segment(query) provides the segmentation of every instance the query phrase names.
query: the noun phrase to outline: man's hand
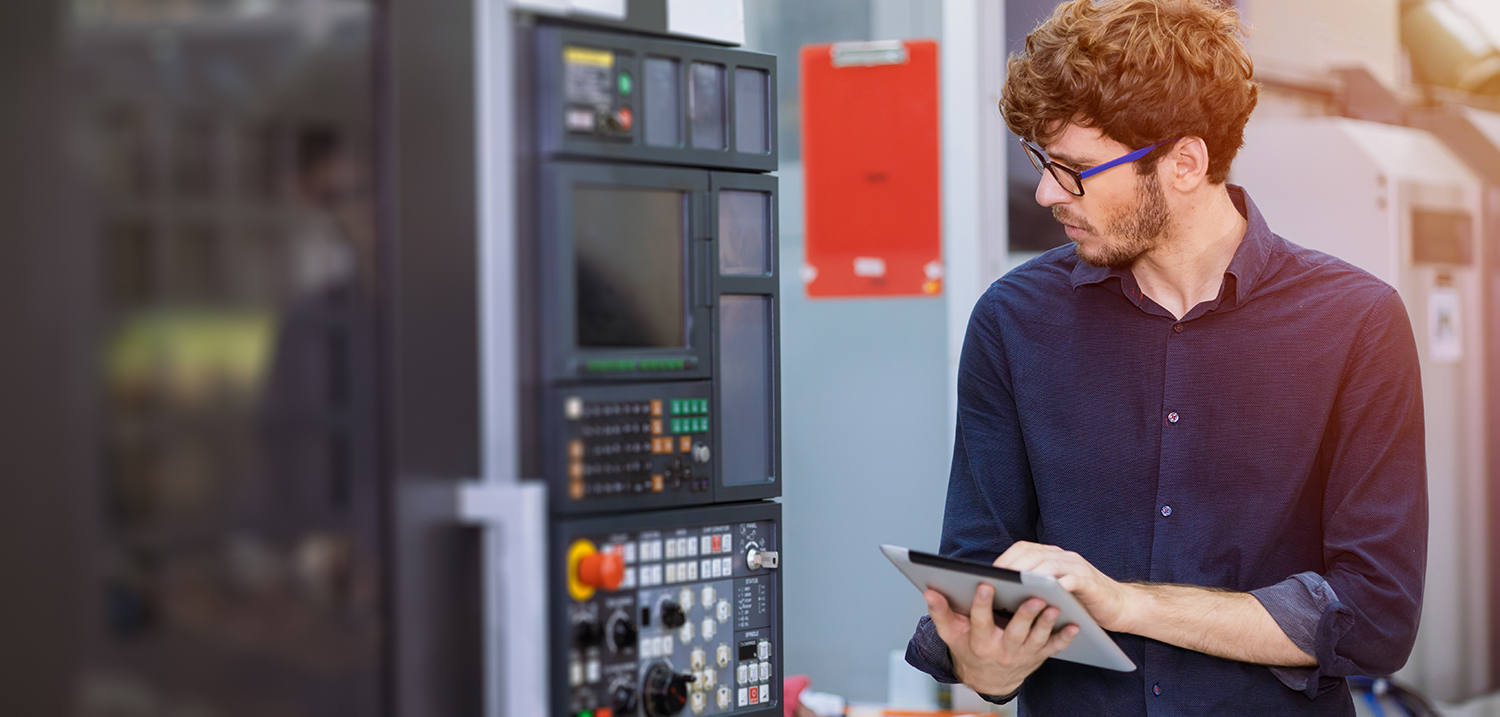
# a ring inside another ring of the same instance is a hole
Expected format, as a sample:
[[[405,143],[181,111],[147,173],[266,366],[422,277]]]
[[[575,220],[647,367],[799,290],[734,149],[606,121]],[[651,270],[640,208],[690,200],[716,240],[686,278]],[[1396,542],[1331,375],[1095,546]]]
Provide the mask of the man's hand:
[[[1073,594],[1099,625],[1107,630],[1118,632],[1132,632],[1131,623],[1142,596],[1136,586],[1118,582],[1101,572],[1078,554],[1058,547],[1022,541],[1017,541],[994,561],[994,566],[1013,570],[1033,572],[1057,578],[1061,587]]]
[[[976,590],[970,615],[966,617],[953,612],[944,596],[931,589],[924,593],[930,615],[939,635],[949,647],[956,675],[963,683],[981,694],[1000,696],[1016,692],[1024,679],[1033,672],[1048,658],[1065,648],[1079,631],[1077,625],[1069,625],[1054,635],[1052,631],[1060,611],[1037,598],[1026,600],[1003,628],[995,626],[993,614],[993,588],[982,584]]]

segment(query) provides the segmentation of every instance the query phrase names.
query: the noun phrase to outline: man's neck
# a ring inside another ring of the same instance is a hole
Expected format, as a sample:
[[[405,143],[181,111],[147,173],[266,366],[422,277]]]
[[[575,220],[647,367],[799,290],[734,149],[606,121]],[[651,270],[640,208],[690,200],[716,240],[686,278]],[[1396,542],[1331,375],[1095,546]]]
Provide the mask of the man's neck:
[[[1138,258],[1130,268],[1142,291],[1154,301],[1180,319],[1198,304],[1215,298],[1220,290],[1224,275],[1246,231],[1247,222],[1234,205],[1224,184],[1208,186],[1200,197],[1192,198],[1179,212],[1173,224],[1159,246]]]

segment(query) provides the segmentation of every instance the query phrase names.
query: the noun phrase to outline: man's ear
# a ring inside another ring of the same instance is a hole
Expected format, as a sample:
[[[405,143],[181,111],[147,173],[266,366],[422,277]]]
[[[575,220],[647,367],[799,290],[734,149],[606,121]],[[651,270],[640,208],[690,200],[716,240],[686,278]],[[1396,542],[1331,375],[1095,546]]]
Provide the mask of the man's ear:
[[[1161,162],[1161,166],[1169,174],[1165,178],[1177,191],[1192,191],[1208,181],[1209,159],[1208,149],[1203,139],[1193,136],[1178,139]]]

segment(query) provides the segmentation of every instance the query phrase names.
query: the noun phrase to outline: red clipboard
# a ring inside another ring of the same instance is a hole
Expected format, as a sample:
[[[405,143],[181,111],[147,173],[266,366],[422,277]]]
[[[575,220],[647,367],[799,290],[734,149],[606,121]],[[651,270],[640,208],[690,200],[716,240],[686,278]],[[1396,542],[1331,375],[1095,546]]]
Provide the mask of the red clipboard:
[[[939,73],[937,41],[919,40],[805,46],[801,51],[802,121],[806,211],[804,285],[810,297],[895,296],[934,296],[941,293],[942,279]]]

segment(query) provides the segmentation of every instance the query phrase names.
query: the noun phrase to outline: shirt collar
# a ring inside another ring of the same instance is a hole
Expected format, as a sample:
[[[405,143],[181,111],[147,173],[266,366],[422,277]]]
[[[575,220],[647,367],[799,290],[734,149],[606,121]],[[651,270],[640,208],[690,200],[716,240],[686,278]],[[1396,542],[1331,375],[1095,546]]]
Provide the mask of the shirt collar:
[[[1240,305],[1257,285],[1269,261],[1274,237],[1261,213],[1244,189],[1238,185],[1226,184],[1229,195],[1236,208],[1247,221],[1247,228],[1244,236],[1225,272],[1227,277],[1233,276],[1234,282],[1226,282],[1233,286],[1235,305]],[[1074,289],[1081,286],[1100,283],[1110,278],[1122,278],[1129,269],[1096,267],[1079,260],[1071,273],[1071,282]]]

